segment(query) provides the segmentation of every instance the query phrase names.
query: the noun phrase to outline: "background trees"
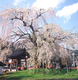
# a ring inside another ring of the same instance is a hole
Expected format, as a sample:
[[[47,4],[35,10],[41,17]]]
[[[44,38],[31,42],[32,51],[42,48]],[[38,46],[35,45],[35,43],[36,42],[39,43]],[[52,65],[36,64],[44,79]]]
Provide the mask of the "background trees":
[[[14,51],[15,49],[12,43],[13,42],[9,42],[5,40],[1,39],[0,40],[0,61],[4,62],[5,63],[6,63],[6,59],[7,57],[5,56],[11,55]]]

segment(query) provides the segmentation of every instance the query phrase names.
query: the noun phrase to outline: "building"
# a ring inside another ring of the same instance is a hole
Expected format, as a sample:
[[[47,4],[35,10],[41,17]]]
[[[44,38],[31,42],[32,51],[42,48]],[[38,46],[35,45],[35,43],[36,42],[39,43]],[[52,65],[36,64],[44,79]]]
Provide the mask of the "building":
[[[5,64],[0,61],[0,74],[2,74],[3,65],[4,67],[5,65]]]
[[[16,71],[19,69],[21,69],[23,66],[23,68],[27,68],[27,59],[30,57],[28,51],[27,53],[26,49],[23,49],[19,50],[19,51],[12,54],[13,55],[8,56],[8,60],[7,64],[9,68],[10,66],[10,71],[12,71],[12,68],[15,67]]]

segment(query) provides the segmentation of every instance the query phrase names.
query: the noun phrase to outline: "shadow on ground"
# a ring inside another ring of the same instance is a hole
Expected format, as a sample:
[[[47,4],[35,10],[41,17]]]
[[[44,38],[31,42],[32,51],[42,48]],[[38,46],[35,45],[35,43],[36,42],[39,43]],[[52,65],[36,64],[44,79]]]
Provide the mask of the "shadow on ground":
[[[34,80],[33,77],[34,76],[21,76],[19,77],[10,77],[12,78],[6,77],[0,77],[0,80],[21,80],[25,78],[26,78],[26,79],[27,80],[27,79],[27,78],[31,77],[32,77],[33,80]],[[29,80],[30,80],[32,79],[28,79]]]
[[[78,80],[78,79],[34,79],[32,78],[34,77],[32,76],[22,76],[18,77],[10,77],[12,78],[1,77],[0,80],[20,80],[24,79],[29,80]],[[27,78],[30,78],[28,77],[32,77],[31,79],[28,79]]]
[[[78,80],[78,79],[36,79],[39,80]]]

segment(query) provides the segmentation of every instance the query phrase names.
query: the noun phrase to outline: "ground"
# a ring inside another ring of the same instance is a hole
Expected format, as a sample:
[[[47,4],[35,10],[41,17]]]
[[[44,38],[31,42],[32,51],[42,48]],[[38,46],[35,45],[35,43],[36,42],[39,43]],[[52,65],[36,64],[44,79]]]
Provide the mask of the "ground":
[[[34,70],[27,70],[14,72],[10,72],[5,74],[0,75],[0,80],[35,80],[42,79],[40,80],[47,79],[77,79],[78,80],[78,71],[76,70],[74,70],[70,71],[70,69],[68,73],[66,73],[66,71],[64,68],[60,74],[60,70],[59,69],[55,69],[55,71],[53,71],[53,73],[51,69],[47,70],[45,70],[45,74],[44,74],[41,72],[44,70],[40,69],[39,73],[37,68],[36,70],[36,73],[35,75]]]

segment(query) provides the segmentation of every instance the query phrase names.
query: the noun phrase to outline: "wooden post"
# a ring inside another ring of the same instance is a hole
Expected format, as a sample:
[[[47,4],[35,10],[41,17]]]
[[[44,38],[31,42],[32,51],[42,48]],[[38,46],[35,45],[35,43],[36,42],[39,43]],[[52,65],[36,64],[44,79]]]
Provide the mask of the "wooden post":
[[[8,61],[7,63],[7,70],[8,68]]]
[[[16,61],[16,71],[18,71],[17,64],[18,66],[18,61]]]
[[[10,72],[11,70],[11,62],[10,64]]]
[[[7,62],[6,60],[7,66],[7,70],[8,68],[8,54],[7,57]]]
[[[27,70],[27,58],[25,58],[25,62],[26,68]]]

